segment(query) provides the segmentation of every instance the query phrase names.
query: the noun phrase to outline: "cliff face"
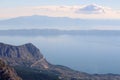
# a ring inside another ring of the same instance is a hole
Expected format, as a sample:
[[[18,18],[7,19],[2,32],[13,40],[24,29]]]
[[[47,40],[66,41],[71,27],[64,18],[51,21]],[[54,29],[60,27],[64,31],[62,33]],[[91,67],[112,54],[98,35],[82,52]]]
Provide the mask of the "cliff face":
[[[18,77],[16,73],[13,68],[12,68],[8,66],[1,60],[0,61],[0,80],[23,80],[19,77]]]
[[[19,46],[15,46],[2,43],[0,43],[0,58],[4,59],[9,65],[14,66],[20,66],[35,67],[39,67],[43,69],[45,68],[45,69],[49,67],[49,63],[48,63],[40,52],[38,48],[37,48],[32,44],[30,43]],[[38,64],[40,65],[37,65]]]
[[[34,59],[35,60],[40,60],[38,59],[43,58],[43,55],[40,53],[39,49],[34,46],[34,45],[30,43],[19,46],[15,46],[2,43],[0,43],[0,56],[3,57],[10,58],[14,58],[23,59],[30,60]]]

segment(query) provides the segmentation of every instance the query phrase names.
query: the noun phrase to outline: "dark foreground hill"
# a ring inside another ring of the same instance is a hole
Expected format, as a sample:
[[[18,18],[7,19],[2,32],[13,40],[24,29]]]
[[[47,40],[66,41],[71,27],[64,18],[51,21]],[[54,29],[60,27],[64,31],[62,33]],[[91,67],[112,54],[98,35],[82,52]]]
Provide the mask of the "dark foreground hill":
[[[14,67],[17,72],[19,76],[23,78],[23,80],[120,80],[120,75],[112,74],[89,74],[82,72],[76,71],[64,66],[58,65],[54,65],[48,62],[41,53],[39,49],[33,45],[34,44],[28,43],[23,45],[17,46],[10,45],[8,44],[0,43],[0,58],[6,61],[9,65]]]

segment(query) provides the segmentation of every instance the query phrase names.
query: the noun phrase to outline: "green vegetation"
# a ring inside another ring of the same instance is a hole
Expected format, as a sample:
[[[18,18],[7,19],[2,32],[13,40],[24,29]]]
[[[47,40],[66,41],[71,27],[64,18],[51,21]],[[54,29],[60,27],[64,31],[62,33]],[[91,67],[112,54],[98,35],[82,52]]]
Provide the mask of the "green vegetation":
[[[54,74],[50,72],[41,70],[33,69],[26,67],[15,67],[15,69],[18,75],[24,80],[60,80],[57,75]]]

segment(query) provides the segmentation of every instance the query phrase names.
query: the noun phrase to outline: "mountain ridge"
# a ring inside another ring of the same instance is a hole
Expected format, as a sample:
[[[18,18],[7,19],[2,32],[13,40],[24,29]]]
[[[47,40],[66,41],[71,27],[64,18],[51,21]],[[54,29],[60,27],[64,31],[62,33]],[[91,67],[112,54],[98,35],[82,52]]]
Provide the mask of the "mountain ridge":
[[[15,66],[20,65],[24,65],[29,66],[38,60],[43,58],[43,56],[40,52],[38,48],[36,48],[33,44],[29,43],[23,45],[17,46],[10,45],[8,44],[0,43],[0,57],[4,59],[8,62],[9,62],[10,65]],[[45,62],[47,63],[46,60]]]

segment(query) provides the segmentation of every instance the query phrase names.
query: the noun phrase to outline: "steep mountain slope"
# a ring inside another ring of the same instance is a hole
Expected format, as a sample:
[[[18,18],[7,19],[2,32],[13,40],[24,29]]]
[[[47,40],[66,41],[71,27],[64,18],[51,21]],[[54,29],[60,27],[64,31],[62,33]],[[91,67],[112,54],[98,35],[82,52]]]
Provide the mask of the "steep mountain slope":
[[[48,63],[40,52],[38,48],[36,48],[33,44],[29,43],[24,45],[18,46],[14,46],[2,43],[0,43],[0,57],[8,62],[9,65],[14,66],[19,66],[17,65],[22,66],[32,67],[36,66],[34,67],[39,67],[43,69],[46,68],[48,68],[49,63]],[[39,64],[39,66],[36,65]]]
[[[31,78],[37,77],[39,77],[35,75],[40,75],[40,74],[44,75],[40,77],[46,76],[49,78],[52,76],[49,76],[51,73],[53,78],[54,75],[55,80],[57,79],[57,80],[61,79],[62,80],[120,80],[120,75],[108,74],[101,75],[99,74],[93,74],[95,75],[85,73],[83,72],[76,71],[64,66],[58,65],[54,65],[49,63],[44,57],[41,53],[39,49],[33,45],[34,44],[29,43],[19,46],[15,46],[7,44],[1,43],[0,44],[0,58],[4,60],[10,65],[14,67],[15,67],[15,68],[19,74],[20,75],[25,78],[27,77],[27,79],[23,79],[25,80],[29,80],[29,79],[28,75],[29,76],[33,74],[37,74],[30,77],[33,77]],[[30,72],[30,74],[26,74],[28,73]],[[47,76],[46,74],[47,74],[49,75]],[[22,72],[24,73],[19,73]],[[34,80],[36,79],[31,79]],[[49,80],[51,80],[50,78]]]
[[[14,69],[5,64],[4,61],[3,62],[0,58],[0,80],[23,80],[21,78],[17,76],[16,71],[15,73]]]

